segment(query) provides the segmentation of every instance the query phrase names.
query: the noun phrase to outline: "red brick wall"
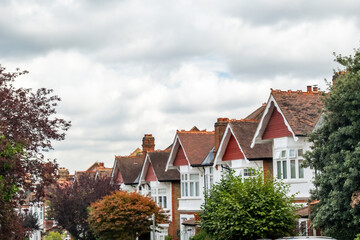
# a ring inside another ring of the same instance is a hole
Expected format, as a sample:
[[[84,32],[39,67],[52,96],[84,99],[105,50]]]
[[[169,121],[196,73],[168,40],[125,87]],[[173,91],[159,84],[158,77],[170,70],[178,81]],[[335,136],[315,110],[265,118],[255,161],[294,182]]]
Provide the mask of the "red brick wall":
[[[171,185],[171,191],[172,211],[172,219],[168,219],[172,221],[171,222],[169,226],[168,232],[171,237],[172,235],[172,239],[174,240],[178,239],[177,236],[177,232],[180,231],[180,214],[178,210],[179,206],[179,203],[178,198],[180,198],[180,182],[172,182]]]

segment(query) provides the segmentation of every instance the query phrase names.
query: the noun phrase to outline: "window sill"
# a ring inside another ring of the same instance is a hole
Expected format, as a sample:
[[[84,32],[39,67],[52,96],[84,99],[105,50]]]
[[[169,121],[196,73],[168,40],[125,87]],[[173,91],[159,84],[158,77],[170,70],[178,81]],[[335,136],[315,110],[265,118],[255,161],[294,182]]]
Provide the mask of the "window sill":
[[[199,196],[195,197],[183,197],[177,199],[179,200],[199,200],[203,199]]]
[[[292,184],[301,183],[309,183],[309,181],[305,179],[281,179],[286,183]]]

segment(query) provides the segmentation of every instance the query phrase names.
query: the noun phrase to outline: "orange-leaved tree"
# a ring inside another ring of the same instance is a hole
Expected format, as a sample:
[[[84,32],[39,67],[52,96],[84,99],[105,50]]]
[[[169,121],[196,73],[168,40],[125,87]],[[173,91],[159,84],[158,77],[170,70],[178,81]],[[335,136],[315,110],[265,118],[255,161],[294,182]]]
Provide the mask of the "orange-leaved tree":
[[[167,217],[164,211],[159,207],[156,204],[150,197],[141,195],[137,192],[116,191],[114,194],[106,196],[92,204],[89,210],[89,216],[88,220],[90,227],[98,238],[102,240],[123,239],[133,240],[142,234],[151,231],[152,219],[152,215],[155,214],[155,224],[157,225],[166,221],[167,221]]]

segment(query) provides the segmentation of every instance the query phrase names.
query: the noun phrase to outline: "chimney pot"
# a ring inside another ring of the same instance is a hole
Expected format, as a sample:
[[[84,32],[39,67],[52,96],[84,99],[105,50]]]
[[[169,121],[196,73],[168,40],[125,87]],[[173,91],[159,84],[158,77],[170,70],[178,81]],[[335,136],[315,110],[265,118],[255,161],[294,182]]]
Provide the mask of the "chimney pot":
[[[313,86],[313,91],[316,92],[318,91],[318,87],[317,86]]]
[[[307,92],[312,92],[312,86],[307,86]]]

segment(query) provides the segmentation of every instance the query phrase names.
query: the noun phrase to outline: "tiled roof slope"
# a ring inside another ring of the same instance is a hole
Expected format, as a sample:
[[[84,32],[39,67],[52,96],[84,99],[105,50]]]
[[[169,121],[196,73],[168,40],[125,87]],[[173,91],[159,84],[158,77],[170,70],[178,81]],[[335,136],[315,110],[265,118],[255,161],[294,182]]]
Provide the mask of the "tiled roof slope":
[[[232,120],[229,124],[234,133],[235,137],[239,143],[247,159],[257,159],[272,158],[272,144],[270,143],[258,144],[253,148],[250,147],[252,140],[257,128],[259,121],[239,120]]]
[[[79,179],[82,175],[83,176],[87,175],[91,178],[95,177],[96,171],[76,171],[75,174],[75,179]]]
[[[214,145],[214,141],[215,133],[203,130],[201,131],[178,131],[177,133],[181,143],[184,151],[191,165],[201,165]]]
[[[96,173],[98,178],[106,178],[111,177],[112,168],[99,168],[101,169],[97,169]]]
[[[170,153],[169,151],[156,151],[154,152],[149,152],[148,155],[152,164],[155,174],[159,182],[160,181],[175,181],[180,180],[180,176],[179,171],[174,169],[170,169],[166,172],[165,170],[167,161],[169,157]]]
[[[313,131],[316,124],[319,119],[322,112],[323,106],[321,99],[323,93],[319,91],[314,91],[302,92],[301,90],[297,91],[288,91],[272,90],[271,94],[280,108],[291,128],[296,135],[305,135]]]
[[[144,158],[143,155],[139,155],[141,156],[117,156],[115,157],[117,169],[120,172],[125,184],[130,184],[135,183],[136,178],[137,178],[141,171],[143,162],[144,162]]]
[[[245,120],[255,120],[260,121],[261,118],[266,107],[266,103],[264,103],[264,104],[253,112],[251,113],[246,117],[245,116]]]

